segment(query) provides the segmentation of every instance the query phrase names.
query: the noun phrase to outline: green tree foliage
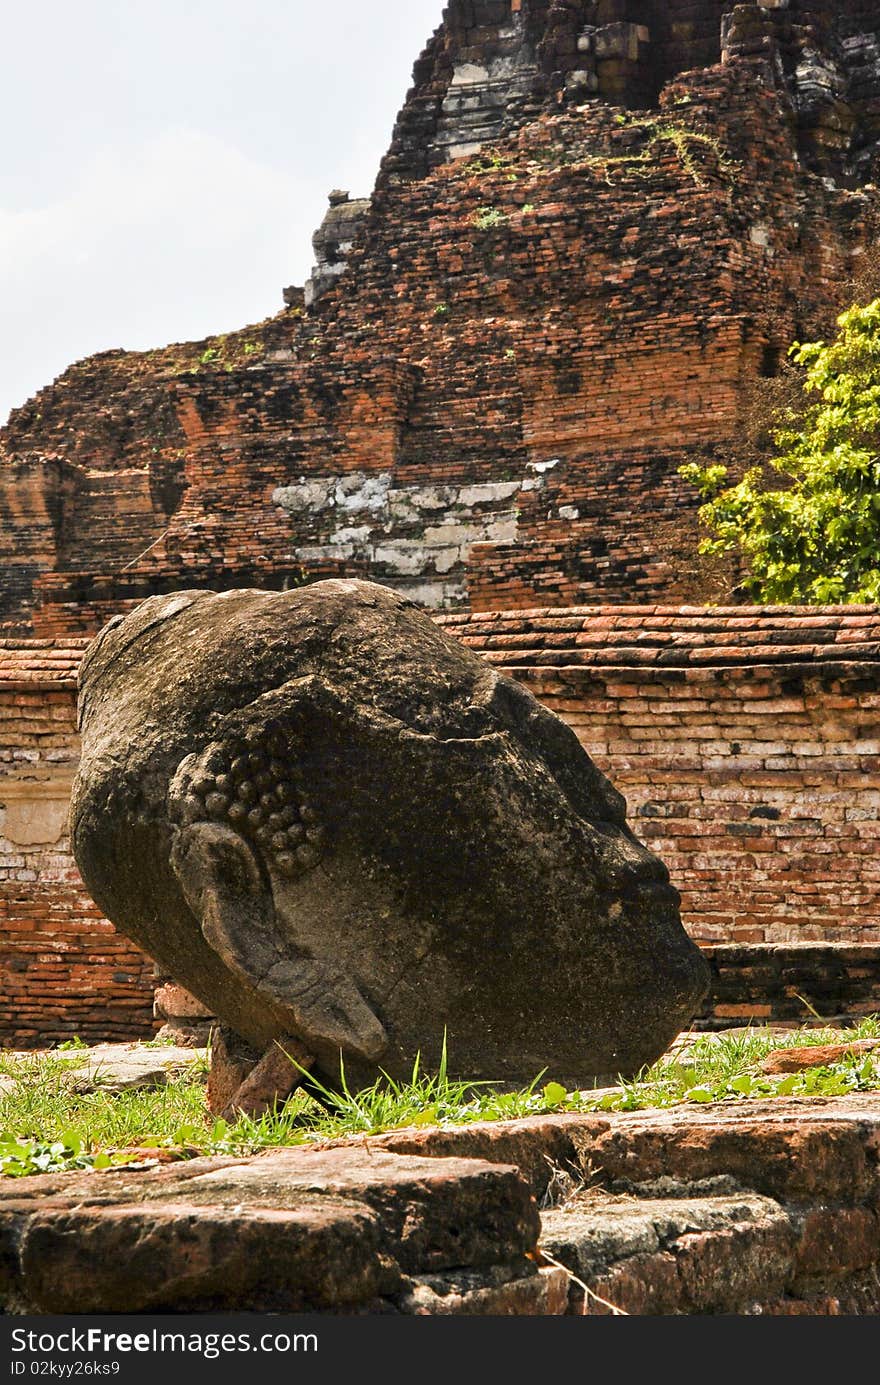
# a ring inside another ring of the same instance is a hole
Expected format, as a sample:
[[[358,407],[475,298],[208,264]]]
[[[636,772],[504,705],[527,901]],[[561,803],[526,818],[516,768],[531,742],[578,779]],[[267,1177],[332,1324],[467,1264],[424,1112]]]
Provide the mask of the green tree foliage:
[[[804,385],[807,404],[800,419],[772,435],[779,453],[766,468],[752,467],[737,484],[730,484],[727,467],[690,464],[679,473],[697,486],[704,501],[699,517],[712,533],[700,549],[710,556],[740,550],[749,569],[744,585],[760,603],[851,603],[880,601],[880,297],[867,306],[854,306],[838,318],[839,335],[833,343],[794,344],[789,356],[806,370]]]

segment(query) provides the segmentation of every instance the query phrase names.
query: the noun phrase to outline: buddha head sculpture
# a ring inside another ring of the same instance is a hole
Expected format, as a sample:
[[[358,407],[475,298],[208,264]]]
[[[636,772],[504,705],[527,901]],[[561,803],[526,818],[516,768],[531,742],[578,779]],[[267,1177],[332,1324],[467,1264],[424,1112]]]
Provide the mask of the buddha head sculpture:
[[[261,1050],[284,1034],[300,1038],[326,1081],[338,1080],[341,1054],[349,1082],[373,1082],[378,1070],[406,1076],[417,1053],[429,1064],[447,1041],[450,1067],[458,1076],[522,1083],[544,1070],[569,1085],[636,1070],[657,1058],[697,1009],[707,989],[707,965],[684,931],[665,867],[628,831],[624,801],[592,763],[570,729],[522,688],[442,631],[424,612],[385,588],[355,581],[328,581],[285,594],[244,591],[154,597],[105,628],[86,654],[80,677],[81,765],[73,794],[72,831],[76,860],[95,900],[111,920],[248,1043]]]

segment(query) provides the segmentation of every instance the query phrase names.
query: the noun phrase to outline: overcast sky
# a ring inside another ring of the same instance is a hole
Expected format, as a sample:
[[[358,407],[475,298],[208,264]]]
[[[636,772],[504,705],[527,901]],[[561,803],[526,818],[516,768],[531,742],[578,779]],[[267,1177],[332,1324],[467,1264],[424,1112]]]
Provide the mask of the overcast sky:
[[[0,420],[74,361],[101,349],[152,347],[240,327],[279,310],[283,285],[303,282],[312,264],[311,234],[324,214],[327,191],[338,186],[362,194],[370,190],[419,52],[442,16],[443,0],[337,0],[323,5],[304,0],[155,0],[145,5],[122,0],[42,0],[36,5],[4,5],[0,103],[4,148],[0,176]]]

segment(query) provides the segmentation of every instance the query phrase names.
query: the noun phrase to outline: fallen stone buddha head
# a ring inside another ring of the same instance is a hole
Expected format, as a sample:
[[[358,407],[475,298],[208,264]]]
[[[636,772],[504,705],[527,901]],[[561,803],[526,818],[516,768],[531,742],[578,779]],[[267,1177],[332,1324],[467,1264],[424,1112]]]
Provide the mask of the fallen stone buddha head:
[[[258,1050],[285,1034],[299,1037],[328,1081],[338,1080],[341,1053],[349,1082],[371,1082],[379,1069],[406,1077],[418,1052],[430,1064],[447,1042],[450,1070],[459,1076],[522,1084],[544,1070],[569,1086],[638,1069],[657,1058],[697,1009],[707,988],[707,965],[684,931],[665,867],[628,831],[623,800],[585,754],[572,731],[521,687],[444,632],[424,612],[385,588],[355,581],[329,581],[284,594],[242,591],[154,597],[104,629],[87,653],[80,676],[82,760],[73,795],[72,830],[76,859],[90,891],[108,917],[227,1025]]]

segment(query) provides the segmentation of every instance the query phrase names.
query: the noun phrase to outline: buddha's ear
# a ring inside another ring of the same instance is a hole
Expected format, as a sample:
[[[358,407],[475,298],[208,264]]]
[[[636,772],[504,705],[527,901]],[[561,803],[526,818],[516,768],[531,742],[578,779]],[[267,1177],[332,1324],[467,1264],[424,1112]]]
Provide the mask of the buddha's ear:
[[[274,933],[274,911],[270,884],[249,844],[234,830],[216,823],[199,822],[178,832],[171,856],[171,862],[187,903],[198,921],[206,941],[230,968],[254,984],[281,959],[281,949]]]
[[[172,865],[188,905],[199,923],[206,941],[232,971],[289,1014],[288,1031],[320,1054],[348,1052],[372,1062],[378,1058],[389,1042],[382,1026],[349,977],[328,962],[307,955],[278,927],[270,882],[248,841],[230,828],[211,822],[199,822],[179,830],[171,855]]]

